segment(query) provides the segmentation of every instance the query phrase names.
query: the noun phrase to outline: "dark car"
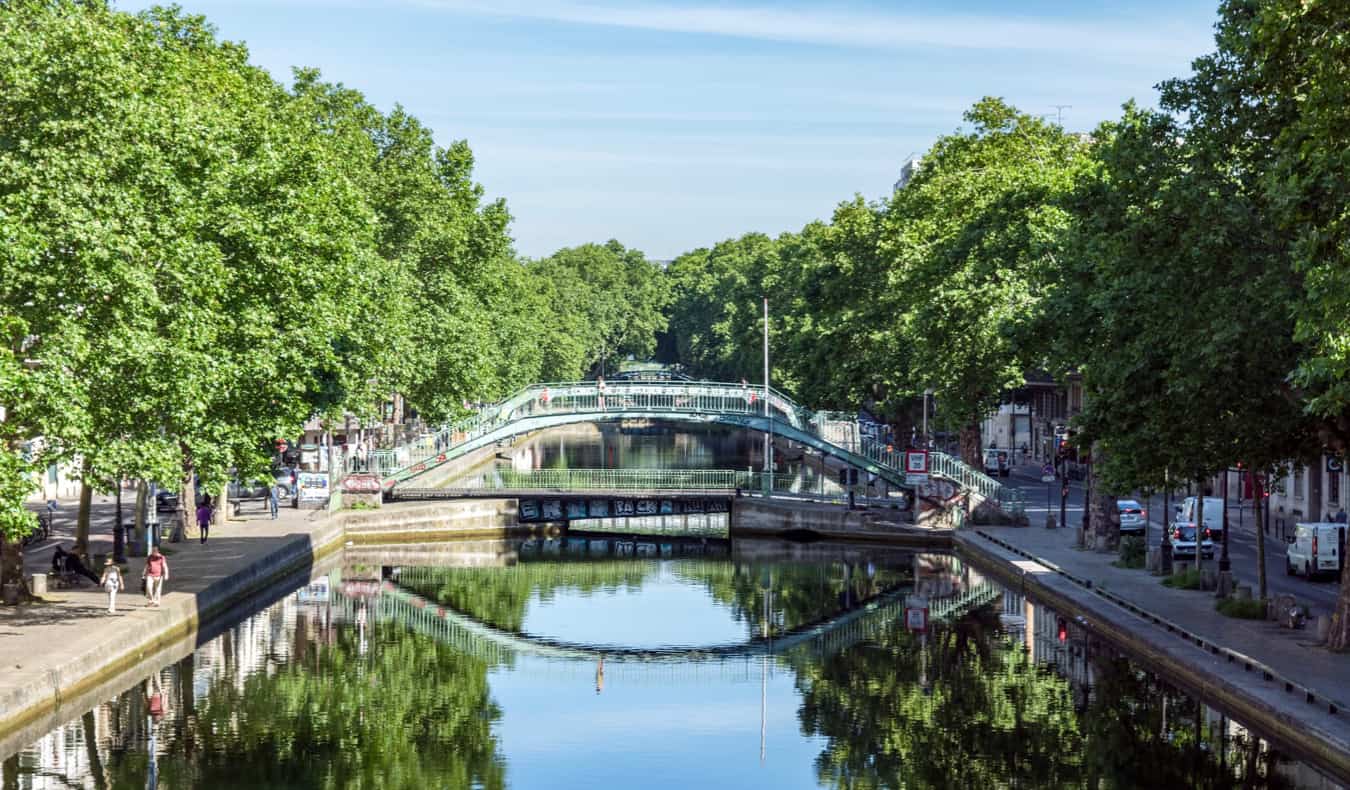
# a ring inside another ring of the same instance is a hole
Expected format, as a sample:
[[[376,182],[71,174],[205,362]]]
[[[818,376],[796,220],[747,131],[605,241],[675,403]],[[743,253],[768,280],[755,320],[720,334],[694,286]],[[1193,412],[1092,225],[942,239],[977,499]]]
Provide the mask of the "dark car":
[[[168,510],[176,510],[179,502],[179,494],[176,492],[161,488],[156,491],[155,498],[155,503],[156,509],[161,511]]]
[[[233,481],[228,485],[227,494],[231,514],[237,514],[246,503],[259,504],[263,510],[269,509],[270,490],[271,486],[267,481],[251,480],[246,482]]]

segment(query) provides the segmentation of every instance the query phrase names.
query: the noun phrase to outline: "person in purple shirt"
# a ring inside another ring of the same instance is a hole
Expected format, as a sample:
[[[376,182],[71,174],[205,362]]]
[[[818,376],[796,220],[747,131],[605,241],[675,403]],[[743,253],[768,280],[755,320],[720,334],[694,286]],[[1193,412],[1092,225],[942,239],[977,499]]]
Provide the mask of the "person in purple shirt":
[[[200,541],[203,545],[207,541],[209,527],[213,513],[210,495],[203,496],[202,504],[198,506],[196,513],[196,517],[200,532]]]

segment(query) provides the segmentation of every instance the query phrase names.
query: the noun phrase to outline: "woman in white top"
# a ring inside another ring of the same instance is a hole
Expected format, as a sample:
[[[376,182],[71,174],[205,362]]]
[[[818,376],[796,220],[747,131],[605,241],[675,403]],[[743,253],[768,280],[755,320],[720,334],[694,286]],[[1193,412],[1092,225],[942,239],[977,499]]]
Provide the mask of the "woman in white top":
[[[124,585],[120,569],[111,558],[106,559],[100,583],[107,592],[108,596],[108,613],[115,613],[116,594],[123,589]]]

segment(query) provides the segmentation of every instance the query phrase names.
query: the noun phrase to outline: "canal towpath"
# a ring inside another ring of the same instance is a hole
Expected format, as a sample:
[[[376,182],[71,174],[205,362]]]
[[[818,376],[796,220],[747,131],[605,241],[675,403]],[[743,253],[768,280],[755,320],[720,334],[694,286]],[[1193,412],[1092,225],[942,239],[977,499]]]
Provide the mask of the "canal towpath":
[[[144,557],[129,557],[123,569],[126,588],[118,597],[118,612],[108,614],[106,593],[88,580],[68,589],[50,589],[41,601],[0,610],[0,733],[60,701],[73,688],[92,684],[155,645],[191,633],[205,617],[258,589],[285,569],[302,568],[326,547],[340,545],[341,525],[321,511],[282,508],[274,521],[266,511],[251,513],[214,525],[205,544],[192,539],[162,544],[171,570],[159,608],[148,608],[139,587]],[[73,544],[74,518],[57,518],[51,538],[25,550],[25,575],[47,572],[56,546]],[[110,498],[97,497],[92,509],[89,555],[112,554],[111,526],[116,508]]]
[[[976,555],[976,565],[993,563],[1009,583],[1019,577],[1025,587],[1056,597],[1070,611],[1082,612],[1096,630],[1116,635],[1157,657],[1163,665],[1195,670],[1193,676],[1203,678],[1201,693],[1231,699],[1234,692],[1288,729],[1321,732],[1340,752],[1339,776],[1350,772],[1350,670],[1350,655],[1333,653],[1317,645],[1313,628],[1289,629],[1270,621],[1233,619],[1216,612],[1214,593],[1165,587],[1159,577],[1143,570],[1114,567],[1117,554],[1092,551],[1076,547],[1076,530],[983,526],[957,534],[957,549]],[[1241,661],[1228,659],[1224,649],[1257,662],[1250,671]],[[1265,680],[1260,666],[1271,668],[1279,677]],[[1294,682],[1288,689],[1279,678]],[[1311,690],[1315,701],[1305,699]]]

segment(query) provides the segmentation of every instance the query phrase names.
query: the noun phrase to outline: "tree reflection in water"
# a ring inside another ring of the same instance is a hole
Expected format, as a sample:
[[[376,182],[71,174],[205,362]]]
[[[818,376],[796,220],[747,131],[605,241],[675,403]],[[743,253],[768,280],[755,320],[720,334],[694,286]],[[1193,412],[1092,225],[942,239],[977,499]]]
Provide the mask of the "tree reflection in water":
[[[162,787],[301,787],[360,788],[505,787],[505,766],[491,729],[501,713],[489,697],[486,665],[431,639],[396,626],[376,627],[371,649],[363,652],[356,629],[329,630],[321,641],[310,641],[303,627],[296,629],[296,644],[289,662],[242,677],[230,671],[214,676],[197,703],[191,674],[172,678],[180,711],[169,711],[176,720],[171,737],[161,740],[157,768]],[[106,763],[111,786],[146,786],[149,764],[143,749],[113,750]],[[114,702],[114,730],[141,733],[146,715],[145,698],[129,692]]]
[[[1080,707],[1067,679],[1033,662],[1023,646],[998,632],[996,616],[987,611],[921,637],[896,624],[877,638],[820,661],[794,667],[802,700],[798,715],[803,734],[828,739],[815,763],[821,785],[840,788],[1053,787],[1128,788],[1213,787],[1285,787],[1272,771],[1276,757],[1255,739],[1243,736],[1221,738],[1219,722],[1203,716],[1197,703],[1119,658],[1090,656],[1097,684]]]

